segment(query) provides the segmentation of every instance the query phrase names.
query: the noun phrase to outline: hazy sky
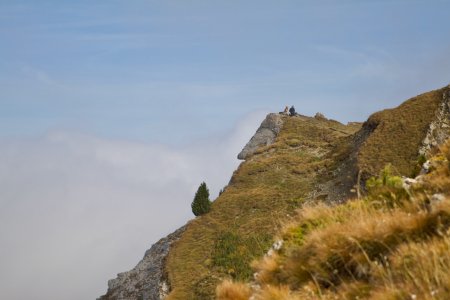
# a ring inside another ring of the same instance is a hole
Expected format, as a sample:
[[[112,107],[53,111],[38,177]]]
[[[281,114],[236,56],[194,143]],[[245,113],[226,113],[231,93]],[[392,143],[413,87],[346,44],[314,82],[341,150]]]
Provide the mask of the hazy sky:
[[[268,112],[278,111],[293,103],[300,113],[311,115],[319,111],[342,122],[365,120],[373,111],[395,106],[413,95],[450,84],[450,27],[448,23],[449,1],[380,0],[366,1],[285,1],[113,0],[41,1],[0,0],[0,299],[93,299],[106,291],[107,280],[134,266],[154,241],[191,219],[190,202],[200,182],[206,180],[214,197],[226,183],[239,162],[234,158]]]

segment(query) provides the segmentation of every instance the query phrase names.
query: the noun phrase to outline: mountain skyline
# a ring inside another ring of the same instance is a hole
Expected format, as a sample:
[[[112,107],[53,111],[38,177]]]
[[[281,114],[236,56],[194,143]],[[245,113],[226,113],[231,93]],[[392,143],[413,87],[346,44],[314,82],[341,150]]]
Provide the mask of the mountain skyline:
[[[157,1],[57,1],[1,0],[0,7],[0,141],[0,238],[5,243],[0,252],[0,297],[7,299],[92,299],[106,291],[105,279],[114,277],[119,270],[129,269],[151,244],[192,218],[190,203],[200,182],[205,180],[215,198],[240,162],[235,158],[268,112],[282,111],[285,105],[294,105],[299,113],[312,116],[317,112],[342,122],[363,121],[373,112],[395,106],[411,96],[447,85],[450,77],[450,28],[447,24],[448,1],[316,1]]]

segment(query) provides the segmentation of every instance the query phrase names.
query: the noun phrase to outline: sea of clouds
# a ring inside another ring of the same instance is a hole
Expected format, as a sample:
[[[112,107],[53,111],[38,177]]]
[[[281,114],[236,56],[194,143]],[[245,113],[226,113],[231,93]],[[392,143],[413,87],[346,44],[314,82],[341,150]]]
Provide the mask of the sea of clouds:
[[[67,131],[52,131],[39,138],[0,139],[0,298],[12,300],[27,299],[43,300],[54,299],[94,299],[106,292],[108,279],[114,278],[117,273],[131,269],[142,257],[146,249],[160,238],[173,231],[193,217],[190,205],[196,190],[202,181],[207,181],[213,200],[226,184],[239,163],[236,156],[253,134],[264,117],[265,112],[256,112],[239,121],[232,130],[219,136],[193,141],[187,145],[179,147],[122,140],[107,139],[93,135]]]

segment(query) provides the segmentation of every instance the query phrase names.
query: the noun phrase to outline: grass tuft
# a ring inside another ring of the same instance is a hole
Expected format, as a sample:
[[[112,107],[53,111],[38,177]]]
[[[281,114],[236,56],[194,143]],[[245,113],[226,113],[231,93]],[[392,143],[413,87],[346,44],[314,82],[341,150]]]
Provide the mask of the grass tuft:
[[[216,290],[217,300],[247,300],[250,298],[251,294],[251,289],[246,284],[240,283],[234,283],[228,280],[226,280],[220,284],[217,288]]]

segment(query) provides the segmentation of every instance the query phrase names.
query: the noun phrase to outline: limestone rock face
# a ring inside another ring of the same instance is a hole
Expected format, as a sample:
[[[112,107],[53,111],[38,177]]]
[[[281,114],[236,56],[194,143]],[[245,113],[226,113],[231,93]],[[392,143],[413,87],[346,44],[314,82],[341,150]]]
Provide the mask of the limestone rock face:
[[[431,148],[435,147],[443,143],[446,139],[450,137],[450,85],[443,89],[442,101],[436,113],[435,119],[430,125],[426,135],[419,150],[419,154],[426,156]]]
[[[251,156],[259,147],[268,145],[272,144],[275,140],[281,129],[283,124],[282,118],[283,117],[279,114],[272,113],[267,116],[258,129],[255,134],[245,146],[242,151],[238,154],[237,158],[243,160],[244,160]]]
[[[181,236],[186,227],[182,227],[166,237],[161,239],[156,243],[145,253],[144,257],[132,270],[118,274],[117,278],[108,281],[108,292],[97,300],[128,300],[132,299],[149,300],[157,300],[164,299],[170,289],[170,285],[165,279],[165,273],[164,269],[165,263],[165,259],[173,242],[177,241]]]

